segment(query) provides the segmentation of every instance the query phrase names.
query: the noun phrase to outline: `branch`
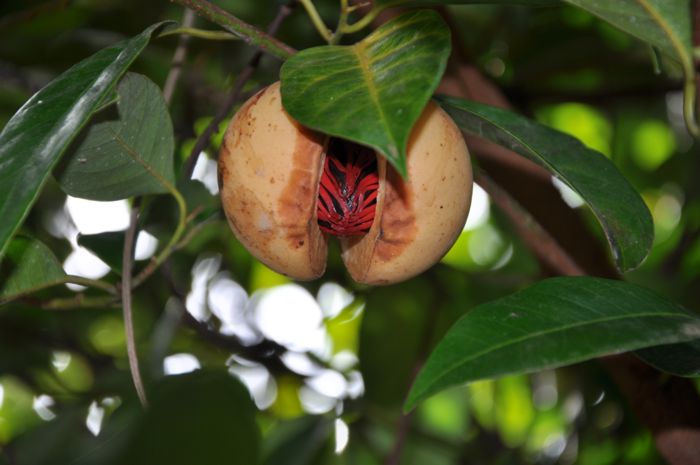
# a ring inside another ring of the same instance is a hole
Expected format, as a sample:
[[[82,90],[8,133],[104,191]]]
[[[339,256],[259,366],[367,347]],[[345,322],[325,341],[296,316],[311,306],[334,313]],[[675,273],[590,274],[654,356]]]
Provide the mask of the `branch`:
[[[133,266],[133,257],[139,207],[140,202],[136,201],[131,209],[130,220],[130,225],[126,232],[124,245],[122,262],[123,276],[121,287],[123,315],[126,336],[127,352],[130,370],[135,389],[142,406],[146,408],[148,404],[144,387],[139,368],[138,354],[137,354],[134,331],[131,293],[132,285],[132,279],[131,275]]]
[[[184,174],[187,179],[191,177],[200,155],[209,145],[212,136],[218,131],[219,125],[229,114],[240,96],[243,88],[247,82],[252,76],[258,65],[262,57],[262,51],[258,50],[238,76],[234,85],[226,100],[212,120],[206,128],[198,138],[185,164],[186,170]],[[276,16],[267,28],[267,34],[271,36],[275,35],[284,20],[292,11],[292,7],[288,4],[283,4],[278,9]]]
[[[274,38],[257,28],[243,21],[217,6],[205,0],[170,0],[173,2],[193,10],[202,17],[212,22],[217,24],[226,30],[240,37],[247,43],[258,47],[265,52],[270,54],[282,60],[285,60],[296,53],[295,49]]]
[[[183,64],[187,54],[187,51],[190,40],[190,36],[184,34],[179,37],[177,46],[171,62],[171,68],[165,82],[163,89],[163,94],[165,102],[169,106],[182,71]],[[182,27],[189,28],[193,26],[195,17],[193,10],[186,9],[183,16]]]
[[[576,276],[585,275],[586,273],[546,230],[540,225],[530,213],[526,210],[506,191],[499,186],[483,172],[477,171],[475,175],[475,180],[489,195],[491,199],[502,212],[510,219],[518,234],[532,252],[536,255],[538,259],[562,276]]]

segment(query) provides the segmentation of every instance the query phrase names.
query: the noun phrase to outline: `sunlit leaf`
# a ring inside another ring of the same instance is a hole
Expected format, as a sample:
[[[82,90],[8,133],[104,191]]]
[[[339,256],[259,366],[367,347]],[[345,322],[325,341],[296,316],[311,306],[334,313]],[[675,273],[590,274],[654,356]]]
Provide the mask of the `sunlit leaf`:
[[[11,242],[7,250],[7,256],[0,268],[0,304],[16,297],[34,292],[38,290],[65,282],[66,275],[61,265],[50,249],[40,241],[17,235]]]
[[[688,377],[700,377],[700,339],[683,343],[659,346],[640,350],[636,352],[636,355],[649,364],[662,371],[679,376]]]
[[[283,105],[291,116],[306,126],[372,147],[383,153],[399,172],[406,175],[406,147],[411,129],[437,86],[444,71],[450,50],[450,32],[438,14],[429,10],[420,10],[404,14],[386,23],[363,40],[351,46],[322,46],[304,50],[287,60],[281,71]]]
[[[484,138],[510,149],[542,166],[578,193],[590,207],[600,223],[611,246],[618,267],[622,272],[638,267],[647,255],[653,242],[653,224],[651,215],[643,200],[616,168],[614,164],[600,153],[586,147],[574,138],[519,115],[502,109],[454,98],[441,97],[437,100],[453,118],[462,130]]]
[[[92,125],[76,150],[60,168],[56,176],[63,190],[71,196],[103,201],[118,200],[138,195],[167,192],[175,180],[173,163],[174,141],[172,124],[167,107],[159,88],[145,76],[129,72],[118,86],[119,120],[100,122]]]
[[[133,38],[103,50],[77,64],[62,74],[37,93],[20,108],[0,134],[0,235],[0,258],[3,256],[11,237],[25,218],[50,172],[70,143],[108,95],[117,81],[146,46],[152,34],[162,23],[151,26]]]
[[[421,400],[448,387],[477,380],[512,374],[531,372],[578,362],[601,356],[665,344],[688,341],[700,336],[700,315],[695,314],[647,290],[625,282],[588,277],[564,277],[544,280],[526,289],[501,299],[481,305],[469,312],[452,327],[433,352],[415,381],[406,402],[406,408],[411,409]]]

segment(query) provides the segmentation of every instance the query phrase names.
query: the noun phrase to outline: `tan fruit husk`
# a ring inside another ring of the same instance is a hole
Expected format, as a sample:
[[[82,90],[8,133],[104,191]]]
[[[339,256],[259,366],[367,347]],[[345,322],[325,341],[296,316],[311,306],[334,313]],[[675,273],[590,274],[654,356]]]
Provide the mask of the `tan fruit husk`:
[[[275,83],[248,100],[235,116],[226,131],[218,162],[222,204],[230,226],[238,239],[256,258],[275,271],[299,280],[315,279],[323,274],[326,265],[327,243],[316,222],[316,200],[318,193],[319,178],[323,164],[325,137],[302,127],[290,118],[282,108],[279,83]]]
[[[275,83],[248,100],[229,124],[219,156],[219,174],[222,203],[229,223],[239,241],[257,258],[273,270],[299,280],[316,279],[325,271],[327,251],[326,238],[317,225],[316,204],[328,137],[304,128],[289,117],[282,107],[279,83]],[[438,261],[446,252],[460,233],[468,212],[471,197],[472,177],[468,151],[459,130],[448,115],[430,102],[413,128],[407,151],[408,181],[402,179],[383,157],[378,157],[379,185],[375,219],[369,232],[361,237],[341,238],[342,259],[354,280],[369,284],[392,284],[420,274]]]
[[[371,229],[364,237],[341,239],[342,255],[345,264],[353,279],[359,282],[378,285],[394,283],[408,279],[421,273],[439,261],[452,245],[462,230],[469,210],[472,187],[472,175],[467,148],[459,129],[444,111],[431,102],[424,111],[412,131],[407,150],[407,164],[408,180],[403,180],[397,172],[380,158],[380,180],[378,201],[375,219]]]

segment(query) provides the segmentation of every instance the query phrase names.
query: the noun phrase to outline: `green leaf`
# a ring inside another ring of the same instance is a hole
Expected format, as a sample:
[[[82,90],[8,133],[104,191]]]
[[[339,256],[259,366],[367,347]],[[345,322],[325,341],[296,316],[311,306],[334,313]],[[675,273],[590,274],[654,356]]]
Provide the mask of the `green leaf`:
[[[683,343],[659,346],[643,349],[636,352],[637,356],[647,363],[662,371],[673,374],[677,376],[690,377],[700,377],[700,338],[692,341]]]
[[[651,214],[641,198],[608,158],[597,152],[586,147],[576,139],[509,111],[473,102],[440,96],[438,100],[462,130],[504,146],[544,167],[578,193],[590,207],[600,223],[611,246],[618,268],[622,271],[628,271],[640,265],[649,252],[653,242],[653,224]]]
[[[429,10],[420,10],[404,14],[386,23],[363,40],[351,46],[322,46],[304,50],[287,60],[281,71],[281,89],[284,107],[290,115],[304,125],[334,136],[345,138],[371,147],[381,152],[402,175],[406,174],[406,147],[411,130],[438,84],[445,68],[450,51],[450,31],[437,13]]]
[[[687,59],[691,61],[692,51],[690,12],[690,0],[618,0],[614,1],[604,0],[562,0],[565,2],[583,9],[626,32],[652,45],[671,57],[681,62]]]
[[[583,361],[597,357],[659,345],[689,341],[700,336],[700,316],[670,302],[650,291],[625,282],[588,277],[563,277],[544,280],[531,287],[501,299],[478,306],[459,320],[439,343],[418,376],[409,394],[405,407],[411,409],[421,400],[443,389],[463,383],[510,374],[526,373]]]
[[[124,244],[124,231],[120,232],[111,232],[89,235],[85,235],[79,234],[77,240],[79,244],[92,252],[99,258],[111,267],[113,271],[121,274]]]
[[[7,250],[7,259],[3,262],[0,275],[0,304],[20,296],[25,295],[50,286],[64,283],[66,276],[61,265],[50,249],[40,241],[17,235],[11,242]]]
[[[568,3],[585,10],[597,16],[624,31],[654,46],[670,57],[680,62],[685,75],[685,91],[686,95],[685,108],[686,121],[693,130],[698,129],[694,119],[694,106],[695,96],[691,16],[690,0],[618,0],[614,1],[604,0],[562,0]]]
[[[50,172],[70,143],[94,112],[102,103],[119,78],[146,46],[152,34],[163,22],[151,26],[133,38],[101,51],[75,65],[55,79],[26,102],[11,119],[0,134],[0,235],[0,259],[3,256],[11,238],[28,213]]]
[[[57,178],[63,190],[71,196],[103,201],[118,200],[139,195],[161,193],[169,191],[175,180],[173,164],[174,140],[172,124],[166,104],[158,86],[144,76],[129,72],[118,86],[118,99],[119,120],[100,122],[92,125],[76,150],[60,168]]]
[[[123,457],[114,463],[183,465],[202,464],[237,464],[246,465],[259,463],[260,434],[255,419],[256,410],[246,389],[228,373],[219,372],[197,371],[183,375],[166,377],[150,391],[151,402],[144,418],[132,430],[132,440]]]

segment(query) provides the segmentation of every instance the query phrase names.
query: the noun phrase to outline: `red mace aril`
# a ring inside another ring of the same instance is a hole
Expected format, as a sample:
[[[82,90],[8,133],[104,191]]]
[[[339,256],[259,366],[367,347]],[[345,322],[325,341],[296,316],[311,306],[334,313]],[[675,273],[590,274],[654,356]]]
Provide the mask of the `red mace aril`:
[[[373,150],[350,142],[332,138],[327,149],[323,171],[321,176],[317,207],[318,225],[323,232],[338,236],[362,235],[370,230],[375,216],[379,183],[376,156]]]
[[[279,83],[275,83],[249,99],[233,118],[226,132],[219,156],[219,176],[222,204],[229,223],[237,238],[255,257],[275,271],[300,280],[316,279],[325,271],[328,235],[337,235],[340,241],[343,261],[355,281],[371,284],[390,284],[413,277],[435,264],[454,243],[465,223],[471,199],[472,177],[468,151],[459,130],[447,114],[432,102],[428,104],[412,130],[407,149],[407,179],[403,178],[371,149],[337,138],[332,138],[303,127],[289,116],[282,107]]]

